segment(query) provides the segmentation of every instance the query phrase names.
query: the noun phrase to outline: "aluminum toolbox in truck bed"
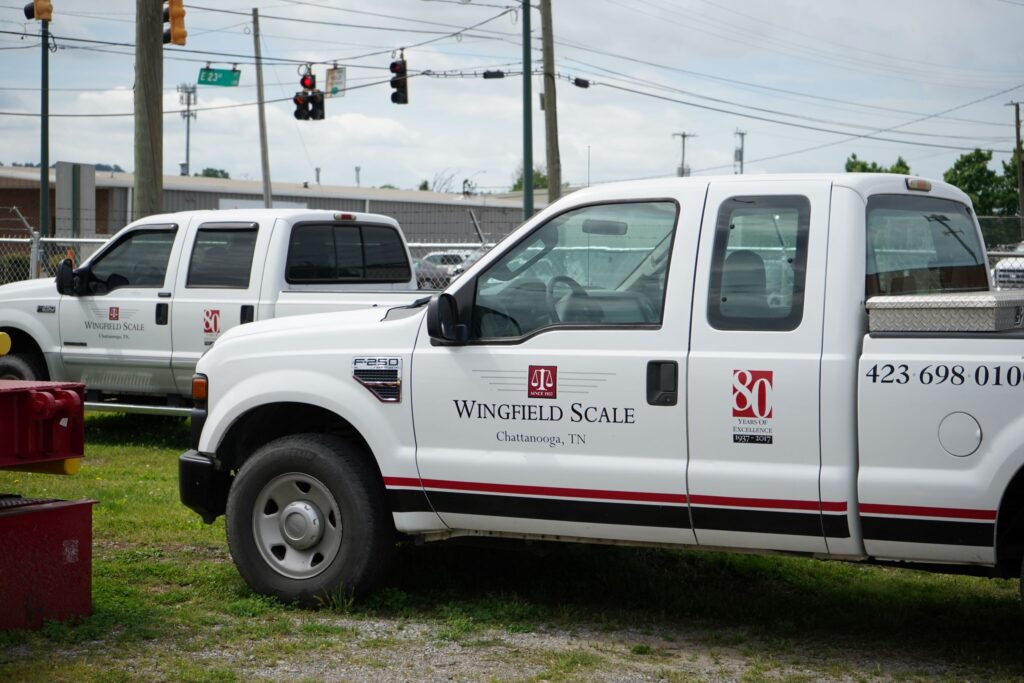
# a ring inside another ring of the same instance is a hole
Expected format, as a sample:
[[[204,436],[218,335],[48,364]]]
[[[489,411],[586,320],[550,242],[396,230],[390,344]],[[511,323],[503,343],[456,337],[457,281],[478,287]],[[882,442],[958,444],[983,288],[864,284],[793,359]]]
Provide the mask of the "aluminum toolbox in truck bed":
[[[994,332],[1024,328],[1024,291],[985,291],[950,294],[936,294],[880,296],[870,298],[866,305],[869,315],[869,328],[871,332]]]

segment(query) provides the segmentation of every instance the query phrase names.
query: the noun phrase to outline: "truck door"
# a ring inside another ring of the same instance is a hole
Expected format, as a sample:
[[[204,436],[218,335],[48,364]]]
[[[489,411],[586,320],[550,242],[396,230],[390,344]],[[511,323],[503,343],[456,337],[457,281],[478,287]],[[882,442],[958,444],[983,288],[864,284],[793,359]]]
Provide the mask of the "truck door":
[[[460,281],[454,291],[472,307],[471,340],[466,346],[433,345],[424,328],[415,348],[411,377],[419,479],[386,479],[388,487],[413,492],[404,499],[414,501],[420,488],[443,520],[451,528],[673,543],[693,543],[685,497],[686,431],[683,385],[696,230],[676,229],[676,225],[697,225],[704,187],[697,187],[689,200],[631,200],[572,208],[539,225],[476,276]],[[679,264],[676,276],[669,278],[669,261]]]
[[[704,212],[695,293],[688,374],[689,434],[688,486],[694,531],[701,545],[815,552],[827,552],[822,524],[830,525],[828,536],[844,536],[846,501],[821,501],[819,495],[820,449],[820,371],[830,184],[826,182],[740,182],[711,183]]]
[[[121,393],[156,394],[174,393],[175,387],[170,367],[171,339],[169,307],[175,274],[168,264],[176,262],[180,242],[176,242],[177,225],[150,225],[121,234],[79,273],[84,280],[85,294],[61,296],[59,313],[62,358],[70,380],[84,382],[88,388]]]
[[[210,221],[193,228],[185,241],[185,257],[180,260],[172,310],[173,324],[173,340],[172,367],[178,392],[190,396],[192,376],[200,356],[226,329],[255,320],[266,250],[271,225],[261,227],[257,222],[218,222]],[[254,265],[254,254],[261,255]]]

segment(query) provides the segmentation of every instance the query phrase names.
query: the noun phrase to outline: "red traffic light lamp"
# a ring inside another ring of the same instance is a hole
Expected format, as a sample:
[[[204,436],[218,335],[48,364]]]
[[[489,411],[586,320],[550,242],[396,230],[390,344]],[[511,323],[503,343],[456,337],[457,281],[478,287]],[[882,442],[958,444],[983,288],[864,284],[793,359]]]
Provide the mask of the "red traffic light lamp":
[[[32,20],[33,19],[41,21],[52,21],[53,4],[48,0],[34,0],[25,5],[23,9],[26,19]]]
[[[392,103],[403,105],[408,103],[407,63],[403,56],[402,58],[392,61],[390,65],[390,71],[395,76],[390,80],[390,84],[394,91],[391,95],[391,99]]]
[[[307,72],[301,76],[300,81],[300,85],[304,90],[311,91],[316,89],[316,79],[315,75],[311,72]]]

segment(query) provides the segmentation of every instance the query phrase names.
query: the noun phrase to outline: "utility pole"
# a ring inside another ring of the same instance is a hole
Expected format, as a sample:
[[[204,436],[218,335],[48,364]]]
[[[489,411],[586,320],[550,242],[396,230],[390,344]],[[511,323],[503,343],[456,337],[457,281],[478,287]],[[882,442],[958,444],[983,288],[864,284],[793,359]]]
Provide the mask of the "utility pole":
[[[252,8],[252,14],[255,64],[258,94],[258,115],[260,135],[261,161],[264,207],[271,208],[273,204],[267,138],[265,111],[264,88],[262,71],[261,48],[259,28],[258,8]]]
[[[197,117],[197,113],[191,111],[192,106],[196,104],[197,100],[197,86],[184,83],[178,86],[177,90],[179,94],[179,101],[186,109],[180,113],[186,121],[186,157],[185,162],[181,168],[181,175],[187,176],[190,175],[190,121]]]
[[[1021,130],[1020,102],[1011,102],[1014,108],[1016,137],[1015,156],[1017,178],[1018,194],[1018,210],[1020,235],[1021,241],[1024,241],[1024,160],[1022,160],[1022,151]]]
[[[40,169],[40,216],[39,230],[42,237],[49,236],[50,215],[49,190],[49,170],[48,149],[49,127],[48,104],[48,77],[49,31],[48,26],[50,21],[42,20],[41,86],[41,135],[40,144],[41,148]]]
[[[735,154],[735,161],[738,165],[738,174],[743,174],[744,170],[744,145],[746,132],[737,129],[735,133],[739,138],[739,145],[736,149]]]
[[[688,170],[685,164],[685,153],[686,139],[692,137],[696,137],[695,134],[683,132],[673,133],[673,137],[681,137],[681,162],[677,174],[680,177],[688,176],[689,174]]]
[[[136,0],[136,55],[134,98],[135,116],[134,147],[134,193],[133,219],[139,219],[162,211],[162,95],[163,73],[162,65],[163,33],[163,3],[150,0]]]
[[[531,6],[529,0],[522,0],[523,26],[522,52],[523,58],[523,102],[522,106],[523,112],[523,215],[525,221],[533,215],[533,169],[532,144],[531,75],[532,71],[531,58]]]
[[[546,157],[548,181],[548,197],[549,203],[556,201],[561,196],[561,171],[558,135],[555,73],[553,47],[553,30],[551,6],[551,0],[540,0],[540,8],[542,27],[542,40],[544,103],[546,142]]]

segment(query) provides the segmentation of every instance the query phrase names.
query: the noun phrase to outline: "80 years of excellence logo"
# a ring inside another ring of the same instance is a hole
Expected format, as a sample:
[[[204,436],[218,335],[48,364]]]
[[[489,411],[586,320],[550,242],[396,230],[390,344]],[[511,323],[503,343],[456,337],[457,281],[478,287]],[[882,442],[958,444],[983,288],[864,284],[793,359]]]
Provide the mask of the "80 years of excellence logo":
[[[758,418],[763,419],[772,418],[772,410],[773,371],[755,370],[734,370],[733,375],[732,398],[733,396],[732,416],[743,418]]]

